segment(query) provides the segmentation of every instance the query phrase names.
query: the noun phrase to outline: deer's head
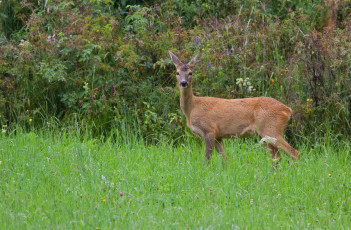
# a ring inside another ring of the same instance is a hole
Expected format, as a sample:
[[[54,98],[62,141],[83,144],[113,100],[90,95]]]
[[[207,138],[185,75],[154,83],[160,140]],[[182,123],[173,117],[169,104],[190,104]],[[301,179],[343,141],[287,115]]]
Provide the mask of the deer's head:
[[[176,75],[177,80],[181,88],[186,88],[191,84],[192,80],[192,72],[196,64],[200,61],[201,57],[201,53],[197,54],[188,64],[183,64],[178,58],[178,57],[171,52],[169,50],[169,52],[171,59],[175,65],[177,70]]]

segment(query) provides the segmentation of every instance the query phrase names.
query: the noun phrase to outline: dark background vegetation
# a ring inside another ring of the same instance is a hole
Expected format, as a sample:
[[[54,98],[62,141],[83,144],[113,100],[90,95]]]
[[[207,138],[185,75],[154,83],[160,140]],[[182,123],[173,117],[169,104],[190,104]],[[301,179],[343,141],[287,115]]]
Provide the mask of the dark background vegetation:
[[[285,0],[225,0],[221,1],[209,0],[136,0],[132,1],[122,0],[112,1],[84,0],[76,1],[62,0],[1,0],[0,6],[0,121],[3,132],[18,126],[30,129],[46,127],[50,129],[69,128],[88,128],[95,135],[107,135],[113,130],[132,130],[140,132],[149,141],[156,141],[164,137],[180,140],[187,132],[185,119],[179,108],[179,92],[176,85],[175,69],[168,56],[169,49],[185,61],[202,51],[203,57],[195,72],[194,90],[196,95],[232,98],[271,96],[290,106],[294,112],[287,134],[290,141],[313,140],[329,136],[339,139],[348,139],[351,133],[351,1]]]

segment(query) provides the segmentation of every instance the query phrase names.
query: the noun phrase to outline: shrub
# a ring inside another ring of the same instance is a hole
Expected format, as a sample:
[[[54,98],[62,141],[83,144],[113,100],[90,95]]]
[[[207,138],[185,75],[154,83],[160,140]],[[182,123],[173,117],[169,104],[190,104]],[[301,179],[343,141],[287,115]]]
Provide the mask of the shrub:
[[[300,134],[310,137],[319,137],[329,131],[341,138],[350,135],[350,63],[351,59],[350,20],[350,2],[341,3],[336,30],[326,30],[324,26],[327,8],[319,2],[314,4],[303,1],[279,1],[280,9],[275,1],[218,1],[187,1],[183,0],[151,1],[147,4],[137,1],[131,6],[122,1],[114,5],[109,1],[49,1],[36,7],[25,8],[31,12],[22,29],[11,39],[2,39],[0,45],[0,65],[1,83],[0,94],[1,122],[9,127],[16,123],[26,127],[88,126],[97,135],[126,126],[143,134],[146,139],[154,141],[162,137],[179,138],[184,132],[186,121],[179,108],[179,93],[175,85],[174,68],[168,57],[168,50],[177,53],[182,60],[186,61],[199,52],[203,52],[203,59],[196,70],[194,88],[196,95],[213,96],[228,98],[263,96],[273,96],[291,107],[295,110],[288,134],[290,138]]]

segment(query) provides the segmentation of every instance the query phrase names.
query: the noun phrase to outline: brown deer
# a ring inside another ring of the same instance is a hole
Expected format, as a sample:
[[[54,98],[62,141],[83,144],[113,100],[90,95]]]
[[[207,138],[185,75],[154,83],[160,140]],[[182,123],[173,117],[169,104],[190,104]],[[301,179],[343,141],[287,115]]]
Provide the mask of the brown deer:
[[[209,161],[214,148],[226,160],[222,138],[250,136],[257,133],[263,140],[270,139],[274,141],[264,143],[270,149],[271,157],[280,159],[281,156],[278,150],[280,149],[294,160],[298,158],[299,152],[290,146],[283,138],[284,129],[291,116],[292,110],[287,106],[273,98],[267,97],[260,97],[240,99],[224,99],[212,97],[195,97],[192,90],[192,72],[196,64],[200,61],[201,53],[197,55],[187,64],[183,64],[173,53],[169,51],[170,57],[176,67],[176,76],[180,89],[180,105],[181,109],[186,116],[187,124],[192,132],[202,137],[205,141],[206,160]]]

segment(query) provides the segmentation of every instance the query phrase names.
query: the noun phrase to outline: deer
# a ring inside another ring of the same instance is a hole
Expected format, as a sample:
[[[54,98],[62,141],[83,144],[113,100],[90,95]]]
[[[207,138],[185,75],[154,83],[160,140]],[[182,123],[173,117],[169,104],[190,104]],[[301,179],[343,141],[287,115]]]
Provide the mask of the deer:
[[[199,136],[205,140],[205,160],[208,164],[214,149],[222,156],[225,162],[227,161],[223,143],[223,138],[242,137],[252,136],[258,134],[261,139],[270,152],[271,159],[280,161],[281,157],[279,150],[294,160],[298,159],[299,152],[288,144],[283,137],[285,128],[292,114],[292,109],[274,98],[268,97],[259,97],[236,99],[225,99],[214,97],[199,97],[194,95],[192,89],[193,71],[196,65],[201,59],[201,52],[191,59],[188,64],[183,64],[176,55],[169,51],[171,60],[176,68],[176,78],[180,88],[180,107],[186,118],[187,125],[192,133]],[[272,141],[263,141],[268,138]]]

